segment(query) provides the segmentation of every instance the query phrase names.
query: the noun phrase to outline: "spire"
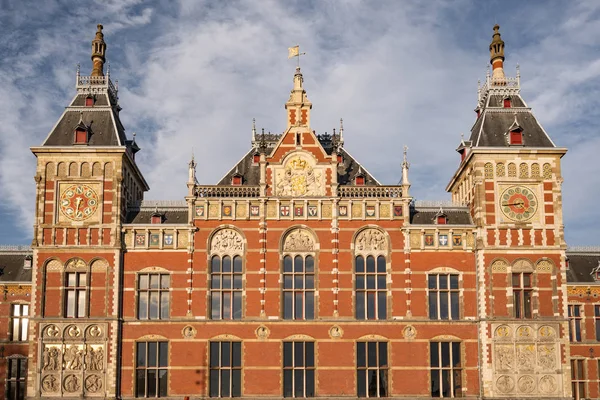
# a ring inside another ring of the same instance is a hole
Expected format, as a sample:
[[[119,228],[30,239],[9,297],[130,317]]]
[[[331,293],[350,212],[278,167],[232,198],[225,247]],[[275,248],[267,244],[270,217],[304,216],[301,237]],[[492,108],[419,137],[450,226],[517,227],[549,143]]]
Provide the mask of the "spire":
[[[494,33],[489,47],[490,53],[490,62],[493,68],[492,77],[493,83],[497,85],[502,85],[506,84],[506,80],[505,75],[503,69],[503,61],[505,60],[504,53],[504,42],[501,38],[499,31],[500,26],[497,24],[493,27]]]
[[[340,146],[343,146],[344,142],[343,134],[344,130],[343,124],[343,120],[344,119],[340,118],[339,139],[339,142]]]
[[[102,32],[103,26],[104,25],[98,24],[97,29],[96,35],[92,43],[92,53],[91,57],[93,65],[91,76],[104,76],[103,68],[105,60],[106,44],[104,41],[104,36]]]
[[[189,191],[189,195],[192,196],[193,194],[193,188],[196,183],[197,183],[196,178],[196,168],[197,164],[195,161],[193,150],[192,149],[192,154],[191,159],[188,165],[188,181],[187,183]]]
[[[252,121],[252,143],[254,144],[256,140],[256,133],[255,118],[253,118]]]
[[[285,105],[287,112],[287,129],[294,127],[302,127],[310,129],[310,109],[312,108],[312,104],[308,99],[306,92],[303,87],[303,76],[299,66],[297,66],[295,72],[293,80],[293,88],[291,91],[289,99]]]
[[[408,173],[410,166],[410,164],[407,159],[407,155],[408,145],[407,147],[405,144],[403,153],[402,172],[402,185],[406,187],[406,191],[405,196],[408,196],[408,189],[410,186],[409,178],[408,177]]]

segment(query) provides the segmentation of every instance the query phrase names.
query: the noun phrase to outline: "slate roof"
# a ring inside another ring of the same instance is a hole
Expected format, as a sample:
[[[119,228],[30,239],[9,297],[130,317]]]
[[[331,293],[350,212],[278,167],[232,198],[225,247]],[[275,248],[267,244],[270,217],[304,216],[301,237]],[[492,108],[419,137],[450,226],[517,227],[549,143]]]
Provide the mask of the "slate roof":
[[[411,206],[410,211],[410,223],[416,225],[436,225],[436,217],[440,212],[440,207],[421,207],[417,205],[415,206]],[[454,207],[446,208],[442,207],[442,212],[447,216],[447,225],[473,225],[473,223],[468,207],[460,207],[452,206]]]
[[[485,99],[481,107],[480,116],[474,124],[471,130],[470,140],[473,147],[556,147],[540,124],[522,99],[520,95],[511,95],[511,108],[504,108],[503,103],[505,96],[490,94]],[[523,129],[523,145],[515,146],[511,146],[508,141],[508,134],[509,130],[515,121],[515,114],[518,125]]]
[[[600,246],[599,248],[588,250],[583,250],[575,248],[567,249],[567,255],[569,267],[567,271],[567,279],[569,283],[595,283],[592,271],[600,265]]]
[[[93,106],[89,107],[85,107],[85,103],[86,95],[76,95],[72,102],[67,108],[56,125],[45,140],[42,146],[70,146],[74,145],[74,131],[82,118],[85,125],[89,127],[90,131],[90,138],[87,146],[123,146],[129,145],[126,137],[124,128],[120,120],[119,115],[120,107],[116,104],[112,104],[108,94],[107,93],[95,94],[95,102]],[[78,146],[85,146],[87,145],[75,145]]]
[[[31,249],[24,249],[17,247],[13,249],[0,249],[0,282],[31,282],[32,276],[32,268],[24,268],[25,261],[26,257],[31,257],[32,253]]]
[[[162,224],[188,224],[188,208],[185,201],[181,202],[173,201],[174,202],[149,201],[145,201],[140,204],[134,205],[128,208],[125,223],[130,224],[151,224],[151,220],[152,216],[158,214],[162,216]],[[157,227],[161,225],[156,224]]]
[[[253,155],[258,151],[253,148],[248,151],[244,156],[216,185],[223,186],[231,185],[233,175],[239,173],[242,177],[242,185],[253,186],[258,186],[260,183],[260,166],[253,163]],[[378,186],[381,184],[352,156],[345,149],[341,148],[342,162],[338,167],[338,185],[353,185],[354,179],[360,169],[365,178],[365,186]],[[317,135],[319,141],[328,155],[331,155],[333,151],[332,141],[330,135]],[[268,142],[268,152],[272,151],[277,141],[273,140]],[[274,138],[278,138],[278,136],[270,134]]]

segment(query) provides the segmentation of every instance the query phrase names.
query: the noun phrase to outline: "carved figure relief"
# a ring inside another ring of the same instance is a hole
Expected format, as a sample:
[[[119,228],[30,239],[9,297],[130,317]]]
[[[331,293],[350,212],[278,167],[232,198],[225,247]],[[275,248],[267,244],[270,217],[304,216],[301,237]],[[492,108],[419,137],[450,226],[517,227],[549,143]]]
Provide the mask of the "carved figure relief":
[[[83,361],[84,351],[75,345],[70,345],[72,346],[66,348],[64,353],[65,369],[70,370],[81,370],[83,365]]]
[[[46,375],[42,381],[42,391],[47,392],[57,392],[58,390],[58,380],[55,375]]]
[[[409,325],[405,327],[403,331],[403,337],[406,339],[411,340],[415,338],[416,338],[417,332],[415,328],[411,325]]]
[[[270,331],[266,326],[262,325],[255,330],[255,334],[258,339],[262,340],[266,340],[270,335]]]
[[[325,188],[323,182],[323,172],[313,168],[308,160],[299,155],[292,158],[288,161],[283,169],[279,169],[276,173],[275,196],[288,196],[292,197],[305,196],[321,196],[325,195]]]
[[[553,370],[556,366],[556,360],[555,349],[554,345],[538,345],[538,362],[539,366],[546,370]]]
[[[283,248],[284,251],[297,252],[314,251],[314,241],[311,234],[307,231],[303,229],[295,229],[286,236]]]
[[[548,326],[542,326],[541,328],[540,326],[538,333],[541,341],[542,340],[546,340],[553,339],[556,337],[556,333],[554,329],[552,327]]]
[[[545,375],[540,379],[539,384],[539,389],[542,393],[549,394],[555,392],[557,388],[556,380],[553,376],[547,375]]]
[[[101,336],[102,332],[101,328],[97,325],[93,325],[89,328],[88,329],[88,336],[93,337],[97,337]]]
[[[514,367],[514,354],[512,345],[504,345],[500,346],[496,346],[496,366],[498,370],[512,370]]]
[[[365,229],[359,233],[355,241],[355,250],[360,251],[384,251],[388,249],[386,236],[380,231],[376,229]]]
[[[64,378],[63,386],[65,391],[71,393],[79,391],[81,388],[81,384],[78,377],[76,375],[70,374],[72,375],[67,375],[65,379]]]
[[[60,330],[55,326],[57,325],[50,325],[46,327],[46,335],[49,337],[56,337],[60,334]]]
[[[193,327],[189,325],[187,326],[185,326],[182,330],[182,336],[185,338],[193,338],[196,336],[197,332],[197,330]]]
[[[211,252],[216,253],[238,252],[242,252],[244,247],[243,239],[241,235],[236,231],[232,229],[221,229],[212,237],[211,246]]]
[[[517,330],[517,338],[520,339],[527,339],[531,338],[532,334],[531,328],[528,326],[520,326]]]
[[[98,392],[102,387],[102,378],[98,375],[93,374],[95,375],[88,375],[85,380],[85,388],[87,392],[94,393]]]
[[[517,383],[519,391],[523,393],[530,393],[534,391],[535,387],[535,380],[532,376],[528,375],[526,375],[519,378]]]
[[[534,352],[535,346],[531,344],[526,345],[517,345],[517,365],[519,370],[533,370],[535,361],[535,354]]]
[[[65,269],[85,269],[87,266],[85,262],[81,259],[79,258],[75,258],[68,261],[65,266]]]
[[[59,348],[55,346],[45,347],[43,354],[43,371],[55,371],[59,370],[59,362],[60,352]]]
[[[81,334],[81,330],[78,326],[74,325],[70,325],[70,326],[66,328],[66,335],[72,338],[75,338],[80,336]]]
[[[95,348],[91,346],[88,347],[87,362],[87,368],[91,371],[102,371],[104,368],[104,352],[102,347]]]
[[[496,382],[496,386],[501,393],[509,393],[513,391],[514,387],[514,381],[512,377],[505,375],[503,375],[498,378]]]
[[[511,336],[511,329],[509,326],[503,325],[497,328],[495,333],[496,337],[502,338],[506,338]]]
[[[343,335],[343,329],[340,327],[336,325],[333,325],[329,330],[329,335],[331,338],[338,339],[342,337]]]

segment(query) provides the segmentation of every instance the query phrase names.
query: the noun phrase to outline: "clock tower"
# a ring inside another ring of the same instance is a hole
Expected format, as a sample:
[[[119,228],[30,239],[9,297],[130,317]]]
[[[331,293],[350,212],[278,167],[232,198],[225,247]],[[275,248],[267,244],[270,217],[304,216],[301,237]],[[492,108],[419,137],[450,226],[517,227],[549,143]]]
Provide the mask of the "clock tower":
[[[119,384],[117,379],[120,293],[122,260],[121,225],[124,220],[127,205],[141,200],[148,186],[135,162],[135,156],[139,149],[134,140],[128,139],[120,119],[121,108],[118,103],[118,90],[104,70],[106,47],[102,25],[98,25],[92,44],[92,72],[86,77],[77,70],[75,95],[42,144],[31,149],[37,158],[36,183],[37,191],[33,246],[33,290],[31,311],[33,316],[30,332],[30,349],[28,396],[41,398],[47,396],[70,397],[93,396],[114,397]]]
[[[462,140],[457,150],[460,155],[460,165],[447,187],[454,201],[468,205],[477,229],[476,257],[478,286],[478,307],[482,393],[484,398],[529,397],[570,398],[568,358],[568,329],[563,317],[566,313],[566,266],[561,184],[561,159],[567,151],[555,145],[521,96],[519,68],[515,77],[506,77],[504,70],[504,44],[496,24],[489,49],[492,74],[488,72],[484,84],[479,86],[475,121],[468,140]],[[553,361],[551,367],[540,362],[541,355],[547,355]]]

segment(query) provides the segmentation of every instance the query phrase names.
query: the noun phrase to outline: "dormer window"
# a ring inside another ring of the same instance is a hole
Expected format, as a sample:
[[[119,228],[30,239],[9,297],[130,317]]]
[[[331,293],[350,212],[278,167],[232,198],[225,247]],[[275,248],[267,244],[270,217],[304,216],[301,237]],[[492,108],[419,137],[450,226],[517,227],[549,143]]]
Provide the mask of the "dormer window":
[[[88,133],[86,129],[81,128],[77,128],[75,131],[75,143],[78,144],[87,144],[88,142]]]
[[[517,129],[510,131],[509,136],[510,145],[523,145],[523,134],[522,130],[518,129]]]
[[[163,220],[163,216],[160,214],[159,214],[156,213],[151,216],[151,224],[162,224]]]
[[[361,186],[365,185],[365,177],[362,175],[360,175],[355,178],[355,183],[357,186]]]
[[[511,108],[512,104],[511,102],[511,98],[509,97],[505,97],[503,100],[503,107],[506,108]]]
[[[85,100],[85,105],[86,107],[90,107],[94,105],[94,100],[93,96],[87,96]]]
[[[23,264],[24,269],[31,269],[32,267],[32,256],[29,256],[29,255],[25,257],[24,262],[24,266]]]
[[[466,153],[465,149],[461,149],[459,152],[461,159],[461,163],[466,157]]]
[[[600,282],[600,262],[599,260],[598,266],[592,269],[591,273],[590,274],[596,282]]]
[[[448,221],[447,216],[443,215],[439,215],[438,217],[437,215],[436,221],[438,225],[443,225],[447,224]]]
[[[341,154],[337,154],[337,161],[340,165],[343,161],[343,158]]]
[[[242,184],[242,176],[239,174],[234,174],[232,178],[232,185],[238,186]]]
[[[260,154],[258,153],[254,153],[253,156],[253,163],[258,164],[260,161]]]

